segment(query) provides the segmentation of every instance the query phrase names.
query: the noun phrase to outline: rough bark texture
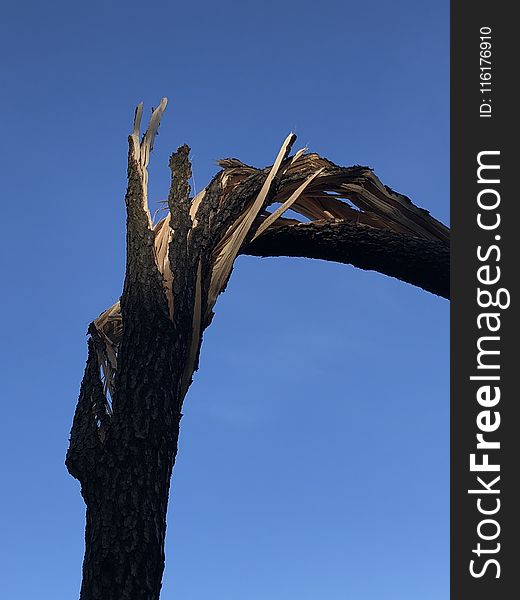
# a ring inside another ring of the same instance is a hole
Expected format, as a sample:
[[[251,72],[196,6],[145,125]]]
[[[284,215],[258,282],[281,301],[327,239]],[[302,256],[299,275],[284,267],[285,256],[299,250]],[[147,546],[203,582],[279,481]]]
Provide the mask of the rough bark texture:
[[[147,166],[159,120],[167,104],[164,98],[141,141],[138,132],[143,106],[137,108],[133,134],[129,137],[127,208],[127,254],[125,280],[121,300],[98,317],[89,328],[88,358],[73,422],[66,464],[70,473],[79,480],[87,509],[81,600],[159,600],[164,563],[164,546],[169,486],[176,455],[183,399],[197,367],[203,332],[212,320],[215,301],[226,286],[238,253],[259,256],[301,256],[336,261],[387,274],[445,297],[449,296],[449,238],[447,229],[408,199],[383,185],[367,167],[339,167],[317,155],[301,153],[289,156],[296,136],[288,135],[273,166],[258,170],[232,158],[220,162],[222,169],[199,195],[191,199],[189,148],[182,145],[169,161],[172,174],[167,217],[154,225],[147,204]],[[311,222],[280,218],[288,207]],[[282,206],[272,214],[266,209],[275,202]]]
[[[82,494],[87,507],[83,576],[81,600],[150,600],[159,598],[163,570],[167,504],[171,473],[177,449],[181,403],[180,389],[183,360],[174,360],[180,348],[186,346],[186,328],[177,331],[170,318],[161,276],[155,262],[153,233],[142,205],[142,178],[131,148],[129,159],[129,183],[127,195],[127,267],[121,306],[123,333],[117,359],[118,366],[111,409],[108,405],[101,380],[95,345],[98,334],[94,327],[90,328],[89,354],[71,435],[71,443],[66,462],[69,472],[80,481]],[[101,427],[98,406],[105,408],[105,423]]]
[[[282,256],[320,259],[351,265],[366,270],[371,270],[394,277],[445,298],[449,298],[449,262],[450,256],[449,245],[440,241],[423,239],[390,231],[381,230],[353,223],[328,221],[315,222],[280,226],[270,229],[267,233],[243,248],[242,254],[264,257]]]

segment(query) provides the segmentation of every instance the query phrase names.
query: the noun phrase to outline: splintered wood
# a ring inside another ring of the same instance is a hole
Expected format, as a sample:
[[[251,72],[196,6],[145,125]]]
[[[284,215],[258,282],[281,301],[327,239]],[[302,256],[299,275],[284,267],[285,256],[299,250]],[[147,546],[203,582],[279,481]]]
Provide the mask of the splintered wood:
[[[190,200],[188,212],[189,229],[185,242],[188,246],[200,228],[204,228],[204,234],[209,240],[209,256],[200,256],[194,263],[196,289],[192,308],[193,334],[184,386],[186,390],[196,365],[201,336],[211,316],[213,306],[227,284],[236,258],[247,245],[280,225],[297,227],[299,223],[311,221],[348,222],[361,226],[390,231],[412,237],[449,243],[449,230],[426,211],[416,206],[405,196],[382,184],[370,168],[361,166],[341,167],[322,157],[303,148],[291,156],[291,150],[297,136],[290,133],[283,143],[272,166],[257,169],[232,158],[219,161],[220,171],[208,186]],[[141,141],[139,130],[142,112],[142,103],[137,107],[132,136],[133,158],[139,164],[142,188],[142,209],[146,211],[154,240],[156,267],[162,275],[171,319],[175,312],[173,269],[170,265],[169,246],[177,233],[172,225],[172,205],[168,215],[154,224],[148,206],[148,162],[154,139],[167,101],[165,97],[153,113],[148,127]],[[119,301],[101,314],[92,324],[97,332],[94,342],[104,377],[105,394],[113,395],[118,351],[123,328],[120,306]],[[228,216],[220,222],[213,216],[220,212]],[[289,209],[293,215],[289,219],[283,216]],[[208,281],[204,280],[204,272],[209,272]],[[244,196],[245,190],[250,190],[249,196]],[[280,205],[273,210],[267,210],[274,205]]]

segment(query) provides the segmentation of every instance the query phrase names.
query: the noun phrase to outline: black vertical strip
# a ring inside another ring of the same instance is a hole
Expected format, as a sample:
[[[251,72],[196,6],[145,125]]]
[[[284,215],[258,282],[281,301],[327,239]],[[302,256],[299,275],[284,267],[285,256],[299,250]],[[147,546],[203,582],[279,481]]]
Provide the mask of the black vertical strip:
[[[451,336],[452,383],[451,389],[451,600],[499,600],[520,597],[520,532],[519,523],[520,501],[520,388],[519,317],[520,233],[516,224],[520,196],[513,186],[520,168],[520,151],[512,146],[519,129],[516,113],[517,47],[518,34],[513,15],[514,3],[453,0],[451,8],[451,200],[452,237],[451,286],[452,293]]]

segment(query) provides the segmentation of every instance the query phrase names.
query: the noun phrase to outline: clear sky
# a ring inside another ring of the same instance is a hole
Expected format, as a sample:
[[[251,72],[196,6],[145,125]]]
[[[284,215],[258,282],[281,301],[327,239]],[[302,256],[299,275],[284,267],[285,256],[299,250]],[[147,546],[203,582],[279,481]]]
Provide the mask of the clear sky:
[[[447,223],[449,204],[449,5],[447,1],[285,1],[153,2],[3,2],[0,35],[2,59],[2,249],[2,332],[0,344],[2,408],[0,526],[0,597],[16,600],[70,600],[78,596],[83,552],[84,506],[77,483],[67,473],[63,463],[86,353],[85,334],[89,322],[120,296],[124,265],[124,201],[127,143],[135,105],[143,99],[147,111],[165,95],[170,99],[150,167],[152,209],[168,194],[168,154],[185,141],[191,146],[196,186],[199,191],[217,169],[213,160],[231,155],[260,167],[272,162],[287,132],[294,130],[303,144],[340,164],[372,165],[380,179]],[[170,503],[163,599],[218,600],[436,600],[448,598],[448,302],[395,280],[342,265],[299,259],[260,259],[240,257],[204,341],[200,368],[186,401]]]

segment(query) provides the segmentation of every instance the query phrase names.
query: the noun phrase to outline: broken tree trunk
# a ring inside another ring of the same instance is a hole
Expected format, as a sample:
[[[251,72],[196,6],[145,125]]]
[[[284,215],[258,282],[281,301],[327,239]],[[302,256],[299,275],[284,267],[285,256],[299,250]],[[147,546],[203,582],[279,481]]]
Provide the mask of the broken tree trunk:
[[[261,256],[301,256],[336,261],[387,274],[445,297],[449,296],[449,230],[402,195],[381,184],[368,167],[341,167],[304,149],[290,156],[296,137],[291,133],[285,140],[273,165],[259,170],[232,158],[220,161],[221,170],[201,193],[191,199],[189,148],[183,145],[170,157],[171,181],[167,216],[154,224],[148,206],[147,192],[149,155],[166,103],[165,98],[152,115],[147,131],[140,141],[141,104],[136,111],[133,134],[129,137],[127,208],[127,254],[125,280],[121,300],[101,314],[89,327],[88,357],[72,427],[66,462],[69,472],[79,480],[87,509],[81,600],[158,600],[164,566],[164,546],[169,485],[176,454],[182,405],[197,366],[203,332],[212,320],[214,303],[227,284],[236,258],[240,253]],[[303,220],[282,217],[287,209]],[[267,207],[278,204],[270,213]]]

